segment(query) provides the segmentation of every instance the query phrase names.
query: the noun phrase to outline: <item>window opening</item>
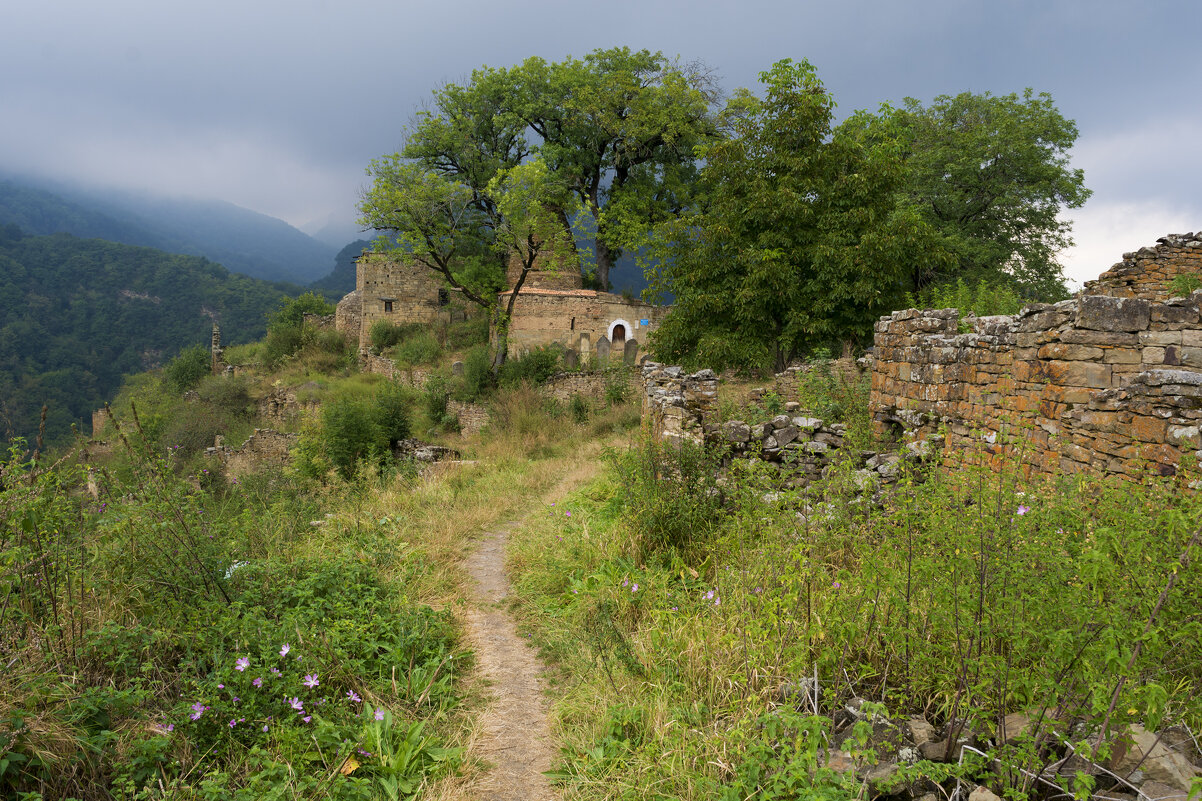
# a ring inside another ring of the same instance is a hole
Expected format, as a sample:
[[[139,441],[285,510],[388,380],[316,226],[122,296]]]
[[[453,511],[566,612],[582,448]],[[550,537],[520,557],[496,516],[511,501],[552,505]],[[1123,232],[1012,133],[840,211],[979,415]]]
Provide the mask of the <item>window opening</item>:
[[[441,307],[449,304],[449,291],[445,288],[438,288],[438,305]]]
[[[393,301],[389,300],[384,300],[384,313],[391,313],[393,310]]]

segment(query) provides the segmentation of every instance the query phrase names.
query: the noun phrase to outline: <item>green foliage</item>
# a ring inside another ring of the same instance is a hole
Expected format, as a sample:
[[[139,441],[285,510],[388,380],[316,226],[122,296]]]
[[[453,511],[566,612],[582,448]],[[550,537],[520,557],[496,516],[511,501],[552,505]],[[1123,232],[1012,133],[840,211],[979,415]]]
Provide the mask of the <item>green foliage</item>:
[[[463,360],[464,368],[464,373],[462,377],[454,386],[452,390],[457,399],[466,402],[473,402],[482,399],[490,392],[494,385],[492,370],[492,360],[489,347],[485,342],[472,347],[465,355]]]
[[[197,344],[189,347],[180,352],[164,369],[164,374],[167,379],[176,390],[182,392],[192,388],[204,377],[211,373],[211,355],[210,350],[202,345]]]
[[[977,316],[1010,315],[1017,314],[1026,303],[1008,283],[992,283],[983,277],[971,288],[961,277],[953,283],[929,286],[918,292],[907,296],[907,304],[913,308],[957,308],[962,316],[973,315]]]
[[[669,445],[649,438],[635,448],[624,453],[610,452],[606,458],[626,491],[622,499],[625,523],[649,552],[677,549],[686,553],[702,551],[708,545],[709,535],[721,525],[723,494],[717,484],[719,457],[714,451],[687,441]]]
[[[406,563],[407,555],[381,521],[325,534],[326,546],[310,547],[319,533],[309,523],[329,500],[282,478],[248,480],[216,498],[170,470],[166,461],[148,459],[136,432],[129,431],[126,468],[104,475],[105,502],[92,501],[81,492],[79,469],[66,463],[37,473],[19,441],[0,463],[7,481],[0,489],[0,592],[22,602],[0,605],[0,635],[9,663],[0,676],[0,794],[7,798],[149,798],[162,796],[231,799],[306,797],[349,799],[400,797],[458,765],[459,752],[445,749],[423,720],[440,720],[456,704],[460,668],[452,616],[406,601],[412,577],[424,568]],[[336,771],[354,759],[354,771]]]
[[[1051,303],[1067,296],[1056,253],[1070,244],[1071,221],[1060,212],[1082,206],[1091,193],[1084,186],[1083,171],[1069,167],[1069,152],[1078,135],[1075,124],[1061,115],[1048,94],[1027,89],[1020,95],[964,94],[937,97],[927,106],[909,97],[901,108],[882,107],[879,115],[858,114],[847,124],[872,138],[900,136],[905,143],[906,179],[903,196],[938,233],[940,250],[951,255],[950,261],[914,258],[907,278],[908,290],[915,293],[930,283],[946,283],[962,277],[970,286],[983,278],[995,284],[1012,282],[1018,294]]]
[[[927,252],[931,230],[913,208],[895,202],[905,178],[902,142],[885,136],[871,142],[843,127],[833,128],[833,101],[809,63],[785,60],[760,76],[766,90],[764,99],[738,94],[729,108],[731,137],[706,148],[701,179],[702,201],[694,210],[660,226],[659,270],[649,275],[654,293],[675,295],[675,305],[650,341],[659,360],[717,369],[782,370],[793,357],[818,345],[867,339],[876,317],[894,307],[905,271],[917,253]]]
[[[1170,285],[1171,290],[1175,296],[1183,297],[1190,295],[1195,291],[1202,288],[1202,276],[1182,274],[1174,277]]]
[[[553,346],[539,346],[514,359],[508,360],[501,368],[499,379],[501,386],[514,386],[523,382],[538,386],[544,383],[560,370],[560,363],[561,350]]]
[[[489,339],[489,319],[483,315],[475,314],[463,320],[451,323],[447,326],[446,347],[452,350],[468,349],[487,344]]]
[[[70,436],[71,423],[88,431],[91,413],[115,394],[125,375],[143,372],[197,342],[208,342],[214,314],[220,320],[224,341],[237,344],[263,335],[266,312],[299,287],[270,283],[236,275],[205,259],[59,234],[54,236],[25,236],[0,239],[0,417],[11,433],[33,438],[38,428],[41,407],[48,404],[47,439],[60,442]],[[200,355],[193,352],[188,371],[179,363],[180,377],[195,377]]]
[[[392,444],[409,437],[411,432],[411,408],[414,402],[410,392],[398,383],[387,381],[375,395],[376,410],[375,414],[380,427],[383,438]]]
[[[269,329],[280,327],[299,327],[304,321],[304,315],[309,314],[325,316],[334,314],[336,308],[329,303],[319,294],[309,291],[293,298],[287,298],[282,301],[279,308],[269,315]]]
[[[407,335],[395,348],[394,355],[395,360],[399,366],[406,367],[433,364],[440,356],[442,351],[435,333],[425,328]]]

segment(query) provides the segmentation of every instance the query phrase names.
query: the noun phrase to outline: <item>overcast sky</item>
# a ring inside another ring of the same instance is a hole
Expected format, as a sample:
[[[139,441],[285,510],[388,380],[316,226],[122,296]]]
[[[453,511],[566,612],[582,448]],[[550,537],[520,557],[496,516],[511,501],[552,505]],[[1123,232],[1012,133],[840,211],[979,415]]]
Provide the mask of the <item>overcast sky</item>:
[[[163,0],[38,0],[8,4],[0,19],[0,168],[100,184],[222,199],[310,228],[332,220],[350,225],[369,159],[399,149],[402,128],[436,85],[465,78],[478,65],[508,66],[535,54],[551,60],[621,44],[706,61],[721,78],[724,89],[756,85],[756,75],[780,58],[810,59],[839,104],[839,115],[912,96],[928,103],[936,95],[967,91],[1006,94],[1028,87],[1047,92],[1081,130],[1073,155],[1095,196],[1074,215],[1077,248],[1064,256],[1070,279],[1090,279],[1119,259],[1122,252],[1153,243],[1159,235],[1202,229],[1202,1],[1178,2],[903,0],[688,2],[679,1],[411,0],[211,0],[187,4]]]

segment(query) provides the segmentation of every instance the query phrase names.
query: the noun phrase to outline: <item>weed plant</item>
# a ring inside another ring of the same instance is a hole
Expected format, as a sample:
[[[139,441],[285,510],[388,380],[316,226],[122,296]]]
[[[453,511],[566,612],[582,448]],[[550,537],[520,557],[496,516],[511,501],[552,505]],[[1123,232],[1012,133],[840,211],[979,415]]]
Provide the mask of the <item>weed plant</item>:
[[[1070,754],[1101,763],[1128,725],[1202,727],[1202,500],[1174,480],[1147,475],[1130,482],[1080,476],[1026,482],[1016,461],[996,471],[973,467],[919,481],[906,476],[883,508],[856,499],[848,465],[809,491],[767,495],[764,471],[746,463],[727,473],[715,494],[686,487],[696,455],[645,444],[612,462],[612,476],[549,513],[515,541],[512,559],[529,631],[558,669],[563,756],[557,774],[572,796],[595,798],[846,798],[861,792],[859,780],[830,767],[828,749],[840,744],[862,762],[873,759],[870,743],[835,725],[837,711],[852,697],[869,699],[894,720],[915,714],[981,744],[982,760],[922,762],[898,771],[897,782],[933,781],[952,791],[959,775],[1014,799],[1088,794],[1105,786],[1088,772],[1060,777],[1044,770]],[[1023,711],[1033,723],[1027,737],[1006,745],[996,737],[1003,715]],[[718,507],[700,530],[681,524],[688,511],[711,499]]]
[[[120,473],[99,468],[99,499],[80,493],[83,475],[70,458],[48,469],[34,464],[17,441],[3,462],[0,508],[0,653],[7,668],[0,672],[0,796],[93,799],[318,797],[343,799],[406,798],[457,764],[458,752],[443,749],[427,721],[443,720],[457,705],[461,662],[450,617],[408,599],[425,569],[402,551],[386,520],[343,527],[321,513],[328,500],[315,488],[278,475],[231,483],[220,496],[202,491],[153,452],[137,431],[120,429],[126,463]]]

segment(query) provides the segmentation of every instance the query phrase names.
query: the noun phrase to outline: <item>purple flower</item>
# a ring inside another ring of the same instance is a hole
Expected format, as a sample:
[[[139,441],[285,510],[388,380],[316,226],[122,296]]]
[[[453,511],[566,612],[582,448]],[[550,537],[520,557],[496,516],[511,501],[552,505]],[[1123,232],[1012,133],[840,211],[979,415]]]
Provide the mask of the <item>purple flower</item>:
[[[311,721],[311,715],[307,715],[303,717],[302,718],[303,722],[308,723]]]
[[[175,724],[171,723],[167,725],[166,730],[168,732],[172,732],[174,729],[174,725]]]
[[[841,582],[836,581],[832,583],[832,588],[835,589],[840,589],[842,585],[841,586]]]
[[[710,590],[702,597],[706,600],[711,600],[714,596],[714,591]]]
[[[236,720],[232,719],[230,719],[228,726],[233,729],[236,725]]]
[[[639,585],[636,583],[632,585],[631,591],[632,593],[636,593],[639,589]]]
[[[289,644],[285,643],[280,649],[279,654],[282,657],[286,657],[290,650],[291,650]]]
[[[242,657],[236,660],[235,669],[240,672],[245,671],[249,666],[249,657]]]
[[[571,517],[571,513],[572,512],[568,511],[565,513],[566,517]]]
[[[716,606],[720,605],[720,596],[719,598],[715,598],[714,603],[715,607]]]
[[[280,675],[281,673],[279,669],[274,667],[272,669],[271,667],[271,672],[275,675]]]
[[[224,689],[225,687],[225,685],[223,684],[219,684],[217,685],[219,689]]]
[[[359,703],[363,701],[353,690],[349,690],[346,694],[348,698],[354,702]]]
[[[257,688],[261,687],[263,683],[263,679],[261,677],[257,677],[252,681],[252,685]]]
[[[1019,505],[1015,513],[1020,516],[1025,514],[1030,511],[1030,507],[1023,505]]]
[[[302,683],[307,687],[311,689],[319,686],[318,676],[315,674],[307,674]]]
[[[383,721],[385,716],[385,711],[381,708],[377,708],[374,714],[374,719],[378,721]]]
[[[289,704],[294,710],[299,711],[303,711],[303,701],[296,697],[289,700]]]
[[[191,707],[193,714],[189,716],[193,720],[198,720],[207,708],[200,702],[196,702]]]
[[[267,724],[265,724],[262,726],[262,730],[264,733],[268,732],[268,728],[269,728]]]

